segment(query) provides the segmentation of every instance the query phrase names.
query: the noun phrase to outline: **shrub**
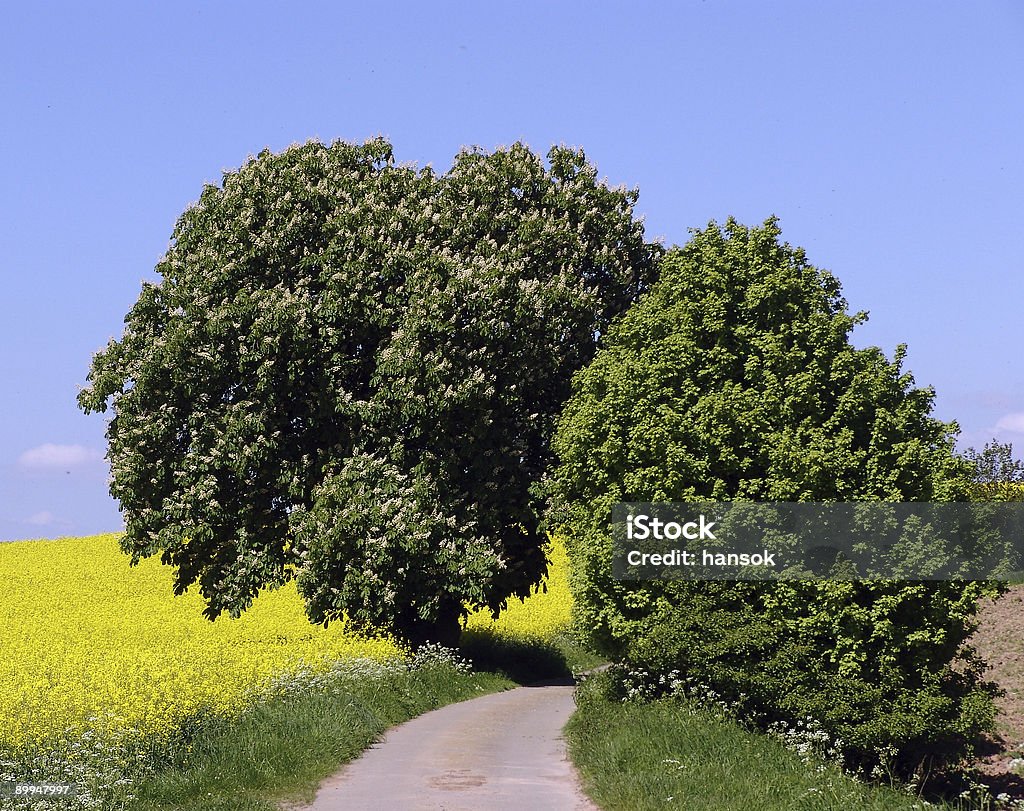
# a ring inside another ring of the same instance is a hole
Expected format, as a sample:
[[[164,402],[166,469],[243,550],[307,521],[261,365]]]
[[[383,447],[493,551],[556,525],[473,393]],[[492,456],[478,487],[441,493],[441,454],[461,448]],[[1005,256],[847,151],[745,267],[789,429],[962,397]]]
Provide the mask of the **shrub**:
[[[864,771],[886,769],[901,776],[962,757],[993,718],[992,687],[980,681],[981,664],[963,644],[972,630],[976,599],[996,586],[971,582],[839,581],[771,583],[666,581],[635,584],[614,581],[611,571],[610,509],[613,503],[742,499],[756,501],[945,501],[966,499],[969,471],[952,450],[956,427],[931,418],[932,390],[913,387],[913,377],[900,369],[906,349],[901,345],[890,362],[878,348],[854,349],[849,333],[867,314],[848,314],[835,277],[808,264],[803,251],[782,243],[775,219],[749,229],[730,219],[724,229],[713,223],[664,257],[659,281],[611,330],[593,362],[574,379],[573,394],[561,418],[554,445],[560,461],[552,483],[552,520],[566,536],[573,567],[576,619],[595,645],[630,668],[663,675],[678,670],[737,705],[746,716],[768,724],[812,718],[838,742],[848,766]]]

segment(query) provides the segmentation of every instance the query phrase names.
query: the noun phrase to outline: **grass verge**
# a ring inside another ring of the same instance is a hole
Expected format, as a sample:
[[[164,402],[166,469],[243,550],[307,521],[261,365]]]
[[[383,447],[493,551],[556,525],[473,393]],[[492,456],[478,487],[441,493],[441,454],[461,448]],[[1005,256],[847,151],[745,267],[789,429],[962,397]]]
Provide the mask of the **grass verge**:
[[[136,798],[119,806],[130,811],[270,811],[284,807],[298,807],[312,800],[318,783],[375,741],[386,728],[439,706],[515,686],[507,679],[492,673],[473,673],[442,663],[370,677],[333,679],[298,688],[292,686],[250,707],[238,719],[205,723],[176,754],[171,754],[161,770],[136,784]]]
[[[606,676],[600,675],[588,679],[577,691],[578,708],[566,728],[570,754],[582,778],[586,792],[604,811],[713,808],[717,811],[839,811],[899,811],[932,807],[911,796],[881,787],[868,786],[843,774],[838,768],[823,764],[810,764],[776,739],[747,731],[735,723],[678,700],[669,699],[647,703],[616,701],[608,696]]]

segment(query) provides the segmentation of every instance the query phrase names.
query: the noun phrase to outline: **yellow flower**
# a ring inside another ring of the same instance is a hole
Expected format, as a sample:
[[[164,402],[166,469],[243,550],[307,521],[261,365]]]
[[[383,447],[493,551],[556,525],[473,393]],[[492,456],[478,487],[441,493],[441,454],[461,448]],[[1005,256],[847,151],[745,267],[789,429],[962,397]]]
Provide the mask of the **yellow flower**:
[[[153,558],[130,568],[113,534],[96,537],[0,544],[0,572],[4,572],[5,586],[0,602],[0,746],[36,745],[56,735],[117,734],[129,729],[141,734],[166,732],[200,709],[223,713],[235,712],[272,677],[303,663],[314,669],[326,669],[333,660],[357,657],[381,660],[400,656],[400,649],[388,639],[367,639],[347,633],[342,622],[326,628],[309,624],[293,584],[261,595],[239,620],[223,617],[212,623],[201,616],[202,600],[196,593],[173,597],[170,570]]]

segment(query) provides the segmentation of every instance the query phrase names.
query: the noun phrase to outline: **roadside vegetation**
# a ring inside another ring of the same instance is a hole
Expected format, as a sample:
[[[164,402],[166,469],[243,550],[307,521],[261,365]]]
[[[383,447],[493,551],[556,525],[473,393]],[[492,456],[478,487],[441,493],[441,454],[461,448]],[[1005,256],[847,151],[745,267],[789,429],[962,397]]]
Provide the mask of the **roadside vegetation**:
[[[496,674],[471,672],[469,665],[445,649],[424,650],[413,662],[381,665],[359,660],[340,663],[331,673],[292,675],[279,681],[264,697],[244,710],[237,718],[208,721],[196,734],[184,737],[180,747],[163,754],[164,764],[134,787],[135,800],[122,806],[131,811],[264,811],[311,802],[320,781],[375,742],[388,727],[440,706],[515,686],[510,680]]]
[[[936,786],[922,786],[883,775],[870,782],[850,775],[839,767],[839,751],[812,721],[773,725],[766,733],[737,719],[735,709],[711,690],[696,690],[682,679],[670,679],[655,690],[647,675],[618,668],[586,678],[577,691],[577,710],[565,729],[570,755],[582,778],[585,791],[604,811],[703,808],[770,811],[910,811],[915,808],[954,811],[999,811],[1024,809],[1024,671],[1020,668],[1024,618],[1020,610],[1024,592],[1015,586],[1005,598],[981,606],[979,631],[971,641],[996,664],[987,674],[1006,691],[998,698],[998,734],[991,742],[990,753],[965,767],[945,785],[944,799],[936,799]]]
[[[319,782],[374,741],[389,726],[444,704],[534,681],[569,677],[601,662],[574,642],[567,625],[572,611],[568,562],[562,543],[551,545],[547,589],[517,601],[495,622],[486,611],[471,615],[459,651],[425,647],[413,658],[382,646],[371,659],[364,649],[316,666],[295,664],[264,680],[262,690],[227,713],[204,708],[181,718],[173,732],[127,739],[98,728],[84,729],[70,746],[40,737],[34,750],[14,747],[6,738],[1,779],[69,780],[91,789],[73,804],[63,802],[60,807],[163,811],[178,809],[257,811],[300,806],[312,797]],[[639,673],[587,677],[578,694],[578,710],[566,731],[571,753],[589,795],[604,809],[690,808],[907,809],[930,807],[912,794],[851,779],[830,762],[827,742],[809,726],[776,729],[769,735],[742,727],[715,696],[695,694],[659,698]],[[53,568],[54,559],[43,554],[63,549],[68,566],[59,583],[49,584],[54,602],[63,605],[71,625],[77,625],[83,648],[93,645],[92,672],[78,675],[99,678],[103,651],[127,646],[141,634],[142,623],[114,623],[99,608],[127,578],[140,605],[161,606],[165,634],[193,619],[190,599],[170,597],[168,573],[153,563],[152,569],[103,568],[104,548],[118,561],[112,536],[87,539],[10,544],[0,547],[27,572],[35,564]],[[62,705],[69,692],[70,671],[59,682],[60,648],[54,643],[47,665],[22,653],[22,681],[53,679],[53,687],[42,688],[34,708],[47,707],[52,720],[75,707]],[[299,650],[324,628],[301,625],[301,602],[293,596],[298,639],[227,636],[220,646],[258,651],[263,643],[283,654]],[[150,685],[149,702],[160,702],[160,678],[174,679],[171,668],[186,669],[189,657],[163,661],[164,670],[143,671],[150,659],[139,656],[135,685]],[[943,808],[999,808],[977,792]],[[89,583],[97,598],[64,592],[73,572]],[[240,621],[200,622],[197,629],[241,628]],[[12,650],[12,616],[5,617],[5,650]],[[2,798],[0,807],[23,810],[31,806]],[[76,560],[67,551],[76,547],[90,554]],[[12,614],[12,600],[5,595],[0,610]],[[8,701],[4,717],[17,718],[16,708]],[[213,656],[218,648],[213,637],[206,641]],[[283,602],[278,627],[287,627]],[[24,632],[29,612],[18,612]],[[260,604],[245,617],[260,618]],[[12,656],[2,665],[15,670]],[[998,648],[1009,647],[1004,633]],[[148,646],[162,645],[150,636]]]
[[[547,586],[524,600],[514,599],[497,622],[484,610],[470,616],[461,652],[427,644],[414,653],[385,638],[363,638],[337,622],[325,627],[309,624],[293,586],[264,593],[241,618],[204,619],[199,595],[172,596],[172,572],[153,558],[129,569],[113,535],[0,544],[0,569],[9,580],[0,601],[0,702],[0,780],[71,783],[79,790],[73,801],[60,800],[61,808],[144,809],[267,809],[278,798],[309,799],[319,781],[373,742],[385,728],[432,708],[524,682],[565,677],[598,661],[565,637],[571,611],[566,554],[560,543],[549,546],[550,568]],[[27,809],[25,801],[0,796],[0,808]]]
[[[170,570],[153,558],[130,569],[114,535],[0,544],[0,567],[5,579],[0,611],[0,780],[72,783],[81,788],[76,806],[104,808],[126,793],[139,774],[165,761],[165,753],[179,750],[190,733],[210,719],[234,718],[284,675],[328,672],[336,662],[361,662],[381,667],[404,661],[404,650],[385,638],[367,638],[348,633],[342,623],[326,628],[309,624],[293,586],[263,594],[249,613],[237,620],[208,621],[201,615],[202,601],[194,592],[174,598]]]
[[[604,811],[648,811],[668,809],[713,809],[720,811],[909,811],[929,807],[913,795],[863,783],[844,774],[835,764],[826,764],[809,751],[818,741],[811,732],[790,735],[789,747],[784,737],[755,733],[741,727],[718,706],[671,698],[650,701],[620,700],[610,677],[603,675],[588,680],[578,691],[578,707],[566,730],[572,758],[582,776],[585,791]],[[802,745],[805,753],[795,750]]]

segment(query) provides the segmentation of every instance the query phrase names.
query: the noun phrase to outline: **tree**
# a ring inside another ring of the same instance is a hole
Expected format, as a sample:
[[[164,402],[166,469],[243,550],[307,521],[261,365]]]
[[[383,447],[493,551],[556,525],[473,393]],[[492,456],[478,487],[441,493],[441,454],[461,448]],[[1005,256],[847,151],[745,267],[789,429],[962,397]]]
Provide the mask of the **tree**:
[[[1024,463],[1014,457],[1012,443],[1001,443],[993,439],[980,452],[973,448],[966,449],[963,456],[972,469],[972,484],[971,491],[974,498],[981,501],[1006,502],[1017,502],[1024,501]]]
[[[526,595],[545,572],[536,484],[549,464],[552,424],[568,394],[570,377],[592,357],[598,337],[650,282],[659,248],[646,243],[632,209],[637,193],[600,184],[582,152],[558,146],[548,153],[550,168],[521,143],[489,154],[475,149],[461,151],[446,174],[395,164],[390,144],[378,138],[362,145],[309,143],[275,154],[265,151],[203,192],[175,226],[170,247],[125,320],[124,334],[95,356],[79,404],[87,412],[113,410],[108,428],[111,492],[121,505],[127,527],[121,544],[134,561],[156,554],[174,567],[177,594],[198,583],[209,617],[242,612],[261,590],[296,578],[311,620],[324,623],[345,615],[355,627],[389,631],[411,642],[453,639],[467,604],[501,611],[510,595]]]
[[[812,717],[840,746],[849,766],[867,771],[885,766],[897,775],[962,755],[974,734],[992,720],[991,692],[980,680],[980,663],[961,647],[971,632],[977,597],[995,588],[984,583],[877,581],[698,582],[690,581],[618,582],[612,577],[611,508],[615,502],[785,501],[953,501],[967,498],[967,465],[952,453],[956,427],[930,417],[933,395],[902,370],[905,346],[889,361],[878,348],[854,349],[848,334],[867,314],[848,314],[835,277],[808,264],[803,251],[782,243],[776,219],[750,229],[730,219],[723,228],[713,223],[664,257],[657,283],[610,331],[592,363],[577,375],[553,443],[559,459],[552,484],[552,522],[565,534],[573,568],[574,610],[580,631],[608,655],[663,686],[676,677],[728,699],[751,720],[792,723]]]

